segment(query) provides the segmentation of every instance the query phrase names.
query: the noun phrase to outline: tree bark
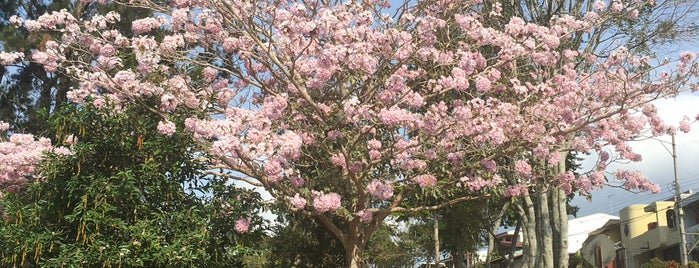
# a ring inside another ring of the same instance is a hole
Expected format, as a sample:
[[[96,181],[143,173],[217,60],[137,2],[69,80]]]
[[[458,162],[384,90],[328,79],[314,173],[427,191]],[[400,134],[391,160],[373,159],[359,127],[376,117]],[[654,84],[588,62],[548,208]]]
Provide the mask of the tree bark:
[[[459,246],[457,251],[453,256],[454,267],[457,268],[464,268],[471,267],[466,265],[465,250],[463,247]]]
[[[348,268],[362,268],[363,266],[363,261],[361,255],[361,250],[356,243],[348,248],[346,248],[346,264]]]
[[[531,268],[538,267],[539,258],[538,257],[539,253],[538,249],[537,232],[536,212],[535,211],[534,203],[529,193],[524,193],[520,199],[521,201],[518,205],[519,212],[522,218],[523,246],[524,247],[521,266],[523,268]]]
[[[493,250],[495,246],[495,232],[499,229],[501,221],[508,209],[509,209],[510,203],[506,202],[500,210],[497,216],[497,218],[491,221],[491,229],[489,230],[487,255],[486,256],[486,267],[489,268],[491,267],[492,256]]]
[[[550,190],[550,202],[552,209],[552,222],[554,234],[553,246],[554,252],[554,263],[555,267],[566,268],[568,267],[568,227],[567,204],[567,197],[565,191],[560,187],[555,187]],[[555,174],[562,174],[567,171],[566,163],[568,154],[562,152],[560,155],[560,160],[555,170]]]
[[[566,202],[566,193],[559,187],[557,187],[551,190],[551,202],[553,206],[552,215],[554,234],[554,242],[553,246],[554,250],[554,263],[555,267],[566,268],[568,267],[568,224]]]
[[[522,224],[522,220],[518,219],[513,236],[511,245],[509,250],[509,254],[510,254],[507,261],[507,267],[510,268],[514,268],[515,266],[515,261],[514,256],[516,249],[516,245],[519,240],[519,235],[521,230]]]
[[[553,237],[551,223],[551,216],[549,210],[548,197],[550,189],[540,191],[537,198],[538,204],[537,208],[538,210],[538,221],[539,225],[537,229],[537,235],[540,239],[540,254],[536,254],[541,258],[542,262],[540,267],[545,268],[554,268]]]
[[[498,230],[497,229],[496,227],[489,235],[488,238],[488,246],[485,265],[486,268],[491,268],[492,255],[495,244],[494,232]]]

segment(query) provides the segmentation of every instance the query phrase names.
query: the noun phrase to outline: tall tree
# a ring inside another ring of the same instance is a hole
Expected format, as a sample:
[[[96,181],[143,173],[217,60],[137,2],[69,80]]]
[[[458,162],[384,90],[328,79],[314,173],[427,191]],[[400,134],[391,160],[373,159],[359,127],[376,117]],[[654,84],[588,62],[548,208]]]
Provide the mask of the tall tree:
[[[155,128],[160,119],[144,113],[142,106],[122,107],[122,112],[114,114],[106,103],[104,107],[80,106],[65,106],[55,113],[49,121],[52,129],[71,149],[71,155],[52,155],[42,163],[39,182],[29,184],[27,190],[6,194],[0,201],[4,216],[0,226],[0,263],[6,266],[17,267],[39,266],[44,267],[84,266],[107,267],[115,266],[130,267],[234,267],[243,265],[241,256],[248,255],[263,235],[262,220],[257,214],[262,208],[260,194],[219,183],[215,177],[204,178],[200,177],[202,164],[190,136],[183,133],[167,136],[159,134]]]
[[[68,76],[59,72],[46,72],[43,65],[36,62],[19,62],[8,68],[4,66],[0,67],[0,120],[9,123],[11,131],[24,133],[43,134],[49,130],[46,114],[50,114],[57,110],[67,101],[66,94],[70,88],[78,85]],[[19,51],[29,55],[35,50],[45,50],[46,41],[57,37],[47,32],[31,32],[10,22],[10,17],[15,16],[24,19],[35,20],[45,13],[54,12],[65,10],[75,17],[80,18],[87,18],[94,14],[114,10],[120,13],[123,20],[112,26],[127,35],[131,35],[130,24],[133,20],[151,16],[152,10],[135,7],[127,7],[112,4],[100,5],[77,1],[64,0],[56,1],[43,1],[31,0],[29,1],[4,1],[0,3],[0,44],[6,51]],[[69,51],[64,51],[64,57],[69,58],[76,57]]]
[[[207,172],[263,187],[294,211],[315,218],[336,236],[344,248],[347,267],[360,267],[368,240],[388,215],[439,209],[466,200],[491,197],[493,191],[522,198],[521,215],[535,215],[524,222],[523,233],[541,235],[537,240],[525,240],[529,252],[525,267],[555,267],[553,235],[549,215],[562,220],[566,212],[559,206],[548,207],[549,200],[563,200],[570,191],[585,192],[604,184],[604,158],[591,174],[577,176],[564,167],[569,151],[596,151],[604,156],[608,144],[624,159],[639,160],[625,142],[643,130],[646,122],[653,126],[655,136],[668,131],[650,101],[678,93],[695,73],[694,53],[683,53],[676,67],[660,74],[648,59],[621,47],[601,59],[590,52],[558,48],[569,39],[612,18],[605,14],[627,14],[638,7],[596,4],[582,19],[563,13],[533,24],[512,16],[501,28],[487,26],[489,19],[503,16],[499,7],[483,15],[481,1],[406,1],[393,16],[384,14],[385,2],[295,1],[171,1],[168,6],[148,1],[123,2],[150,8],[165,16],[132,21],[135,37],[125,36],[108,27],[119,19],[117,13],[97,14],[84,21],[66,12],[56,12],[23,24],[30,30],[58,32],[62,42],[46,41],[46,49],[26,57],[74,78],[80,85],[66,94],[71,101],[79,102],[106,99],[122,104],[137,103],[164,119],[156,127],[164,136],[188,130],[212,156]],[[658,190],[638,173],[619,170],[615,177],[628,189]],[[415,203],[422,196],[449,197],[439,204]],[[81,61],[66,60],[60,51],[84,51]],[[21,60],[17,54],[0,53],[3,64]],[[175,123],[185,110],[192,114],[182,123]],[[161,101],[155,104],[142,101],[155,96]],[[589,65],[583,70],[576,68],[581,61]],[[122,63],[136,61],[137,67]],[[557,236],[566,237],[562,227]]]
[[[699,16],[696,3],[692,1],[675,0],[626,2],[618,1],[558,0],[523,0],[521,1],[508,1],[486,2],[483,15],[493,11],[502,10],[500,17],[493,17],[485,23],[489,26],[504,30],[512,18],[520,18],[526,22],[548,26],[556,18],[564,16],[573,16],[577,18],[592,18],[598,22],[592,28],[571,33],[556,49],[560,54],[568,50],[582,50],[601,58],[613,57],[616,49],[621,45],[629,50],[644,55],[652,55],[658,52],[665,53],[654,49],[659,45],[688,40],[699,33],[694,22]],[[524,239],[529,243],[543,244],[546,248],[538,254],[527,256],[523,259],[531,261],[528,265],[539,266],[534,261],[545,260],[552,255],[554,267],[564,267],[568,263],[567,242],[567,218],[570,213],[567,209],[568,194],[558,188],[545,183],[534,186],[531,190],[536,196],[523,195],[516,199],[515,206],[526,223],[524,233],[528,237]],[[569,160],[552,170],[543,172],[556,176],[564,171],[573,171],[576,167]],[[575,68],[584,72],[594,66],[585,61],[578,61]],[[522,72],[519,78],[523,81],[535,79],[527,77],[528,73]],[[524,208],[529,206],[535,207],[535,212]],[[608,159],[601,162],[609,163],[615,159]],[[532,254],[537,251],[527,251]]]

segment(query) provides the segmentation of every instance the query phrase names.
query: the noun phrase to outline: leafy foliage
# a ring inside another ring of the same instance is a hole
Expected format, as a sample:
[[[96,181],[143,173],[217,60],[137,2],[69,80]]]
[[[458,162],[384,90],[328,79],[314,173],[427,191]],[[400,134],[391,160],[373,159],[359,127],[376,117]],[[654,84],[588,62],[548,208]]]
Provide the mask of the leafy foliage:
[[[98,108],[86,106],[66,106],[51,117],[50,122],[60,141],[77,138],[78,142],[72,146],[73,156],[50,155],[42,164],[43,177],[40,182],[30,185],[26,192],[6,195],[0,206],[4,209],[0,232],[0,261],[6,265],[54,267],[77,266],[111,267],[229,267],[242,266],[241,256],[254,253],[251,249],[265,233],[259,227],[243,235],[233,232],[233,222],[244,214],[260,227],[262,219],[255,215],[261,208],[259,193],[248,190],[238,189],[214,177],[201,178],[202,163],[197,161],[197,151],[188,135],[182,134],[167,136],[159,134],[155,129],[158,119],[137,106],[124,107],[122,112],[115,114],[111,108]]]
[[[646,263],[641,265],[641,268],[695,268],[699,267],[699,263],[695,261],[693,261],[689,262],[686,266],[678,263],[678,262],[670,260],[668,261],[662,260],[656,257],[657,258],[652,258],[651,260]]]

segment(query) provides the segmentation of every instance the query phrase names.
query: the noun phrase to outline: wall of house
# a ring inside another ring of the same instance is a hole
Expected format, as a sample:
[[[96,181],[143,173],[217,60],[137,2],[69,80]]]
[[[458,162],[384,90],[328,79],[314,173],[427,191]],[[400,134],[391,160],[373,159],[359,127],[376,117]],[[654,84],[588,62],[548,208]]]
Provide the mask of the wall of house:
[[[637,267],[655,257],[662,259],[677,259],[678,253],[677,246],[679,242],[678,228],[670,228],[668,225],[667,210],[674,208],[674,202],[670,201],[658,201],[647,205],[632,205],[625,208],[620,211],[620,218],[621,240],[626,252],[626,256],[630,256],[633,264],[628,267]]]
[[[644,212],[644,208],[648,205],[642,204],[635,204],[623,208],[619,213],[621,222],[620,226],[621,230],[622,242],[626,245],[634,238],[645,233],[648,229],[648,224],[657,221],[655,213]]]

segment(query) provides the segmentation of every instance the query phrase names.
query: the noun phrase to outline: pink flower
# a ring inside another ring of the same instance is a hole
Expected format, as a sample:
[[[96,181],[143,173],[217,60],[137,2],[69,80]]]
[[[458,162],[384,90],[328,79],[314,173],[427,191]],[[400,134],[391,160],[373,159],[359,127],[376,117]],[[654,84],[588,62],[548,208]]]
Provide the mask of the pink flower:
[[[39,138],[37,141],[34,136],[27,134],[12,134],[7,142],[0,142],[0,192],[5,190],[9,191],[13,191],[21,189],[27,181],[27,177],[31,177],[35,171],[35,164],[39,162],[43,157],[43,152],[50,151],[57,154],[70,155],[71,153],[68,149],[61,147],[56,148],[51,145],[51,140],[44,138]],[[4,128],[5,123],[0,123],[0,127]]]
[[[168,136],[172,136],[175,132],[176,131],[176,127],[174,123],[167,120],[163,121],[160,121],[157,126],[157,129],[159,132],[160,133]]]
[[[171,111],[175,110],[179,103],[178,99],[173,95],[172,94],[166,93],[161,96],[161,109],[164,111]]]
[[[330,211],[334,211],[338,209],[341,205],[341,197],[338,193],[333,193],[323,194],[317,193],[313,200],[313,205],[315,209],[319,212],[324,213]]]
[[[291,160],[296,159],[300,156],[301,150],[303,143],[301,136],[292,131],[286,131],[282,134],[277,136],[277,139],[275,140],[275,144],[277,147],[277,152],[283,157]]]
[[[393,186],[388,182],[383,182],[379,180],[375,179],[368,184],[366,188],[366,189],[368,193],[381,199],[386,200],[390,198],[393,194]]]
[[[397,107],[392,107],[389,109],[381,109],[379,113],[379,118],[381,122],[389,126],[394,126],[403,125],[407,126],[411,129],[419,124],[420,119],[418,115],[411,112],[405,109],[395,108]]]
[[[297,175],[292,175],[288,178],[293,187],[301,187],[305,184],[305,180],[301,177]]]
[[[684,118],[680,123],[680,130],[685,133],[688,133],[691,129],[690,123],[688,119],[689,118]]]
[[[0,51],[0,65],[8,65],[20,60],[24,57],[24,54],[20,52],[6,52],[2,51],[1,53]]]
[[[20,17],[16,15],[12,15],[9,19],[10,24],[15,25],[13,26],[18,27],[22,25],[23,21],[24,20]]]
[[[240,218],[235,221],[234,230],[239,233],[245,233],[249,230],[250,218]]]
[[[634,9],[630,11],[627,14],[630,20],[631,18],[632,20],[637,18],[639,14],[639,10],[638,9]]]
[[[279,95],[275,96],[271,96],[265,97],[261,109],[264,113],[264,115],[271,119],[276,119],[281,117],[286,114],[285,110],[288,106],[288,97],[285,95]]]
[[[264,171],[267,176],[269,181],[273,182],[277,182],[282,179],[282,168],[281,164],[278,160],[274,159],[267,161],[264,165]]]
[[[360,221],[365,223],[370,222],[373,218],[373,214],[371,211],[365,210],[363,210],[356,213],[356,216],[360,217]]]
[[[343,132],[338,130],[331,130],[327,132],[327,136],[328,140],[335,140],[339,138],[343,137]]]
[[[685,51],[679,54],[679,59],[682,63],[687,64],[692,60],[695,58],[695,53]]]
[[[599,10],[603,9],[606,5],[604,1],[600,0],[596,0],[593,5],[593,9],[598,10]]]
[[[490,90],[492,86],[491,83],[491,81],[489,79],[482,75],[478,75],[475,79],[475,85],[477,90],[482,92]]]
[[[414,181],[418,183],[420,187],[435,186],[437,181],[436,182],[436,177],[430,174],[421,174],[423,175],[418,175],[413,178]]]
[[[472,191],[477,191],[486,187],[492,187],[502,182],[502,178],[499,175],[495,174],[490,180],[486,180],[478,176],[479,177],[471,178],[466,176],[461,178],[460,179],[465,187],[467,187]]]
[[[293,206],[298,209],[303,209],[305,206],[306,205],[307,201],[297,193],[294,197],[292,197],[290,201]]]
[[[518,185],[508,186],[505,191],[505,196],[510,196],[512,197],[519,196],[527,192],[528,190],[526,185],[522,184],[516,184]]]
[[[346,167],[346,163],[344,155],[340,153],[336,153],[338,154],[333,154],[331,157],[331,162],[336,165],[342,167]]]
[[[573,172],[572,171],[568,171],[558,175],[556,179],[559,186],[560,187],[567,193],[565,194],[570,194],[572,191],[572,184],[576,183],[576,178]]]
[[[372,139],[367,142],[367,144],[369,149],[372,150],[377,150],[381,149],[382,145],[381,142],[375,139]]]
[[[9,123],[8,123],[1,121],[0,122],[0,131],[5,131],[9,129]]]
[[[427,164],[425,161],[418,159],[405,159],[401,164],[401,168],[405,170],[411,170],[415,169],[422,170],[426,168]]]
[[[161,21],[156,18],[149,17],[149,18],[140,19],[138,20],[134,20],[132,23],[132,30],[137,34],[141,34],[147,32],[151,30],[159,27],[162,25],[162,21]]]
[[[99,108],[103,107],[106,103],[106,100],[102,97],[95,97],[95,98],[92,103],[92,104],[95,108]]]
[[[496,167],[496,162],[492,160],[488,159],[482,159],[480,163],[487,169],[490,171],[494,171]]]
[[[214,80],[216,76],[218,71],[216,69],[206,66],[202,71],[202,73],[206,81],[210,82]]]
[[[623,6],[621,2],[619,1],[614,1],[611,6],[610,9],[611,11],[616,13],[620,12],[623,8]]]
[[[370,150],[369,152],[369,156],[371,160],[376,160],[380,159],[382,155],[380,151],[376,150]]]
[[[618,170],[615,173],[615,177],[619,180],[624,181],[623,185],[625,189],[631,190],[635,189],[642,190],[648,190],[656,194],[659,190],[659,186],[653,183],[646,178],[643,174],[638,171]]]
[[[521,160],[517,160],[514,165],[515,167],[515,171],[521,176],[525,178],[529,178],[531,176],[531,172],[532,170],[530,165],[525,161]]]

